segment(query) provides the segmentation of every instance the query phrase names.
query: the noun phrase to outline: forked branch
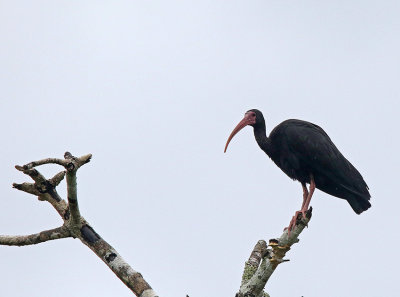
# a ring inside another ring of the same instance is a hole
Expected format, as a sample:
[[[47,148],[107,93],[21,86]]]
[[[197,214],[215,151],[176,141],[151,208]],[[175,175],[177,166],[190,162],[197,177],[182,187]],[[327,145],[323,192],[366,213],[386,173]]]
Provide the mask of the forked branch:
[[[290,235],[286,229],[279,239],[271,239],[268,244],[263,240],[258,241],[253,250],[248,260],[245,264],[241,285],[236,297],[254,296],[255,297],[266,297],[270,296],[263,290],[270,277],[280,263],[290,261],[283,258],[290,249],[293,244],[299,242],[298,238],[300,234],[308,224],[311,218],[312,212],[312,208],[310,207],[306,214],[306,218],[303,218],[300,213],[297,218],[296,225],[290,233]]]
[[[85,155],[81,157],[74,157],[71,153],[65,152],[64,159],[50,158],[31,162],[23,166],[16,166],[16,169],[31,177],[34,182],[32,183],[13,184],[14,188],[28,193],[37,196],[40,201],[45,201],[49,202],[63,219],[63,225],[54,229],[48,230],[35,234],[20,236],[0,236],[0,245],[22,246],[27,245],[31,245],[53,240],[70,237],[74,238],[78,238],[96,254],[123,282],[136,296],[143,297],[158,297],[154,291],[139,272],[135,271],[118,253],[116,250],[103,239],[98,234],[80,214],[78,203],[76,175],[78,169],[85,164],[89,162],[92,156],[91,154]],[[60,172],[48,180],[35,168],[46,164],[55,164],[63,166],[65,171]],[[66,177],[67,187],[67,201],[61,198],[55,189],[62,180]]]

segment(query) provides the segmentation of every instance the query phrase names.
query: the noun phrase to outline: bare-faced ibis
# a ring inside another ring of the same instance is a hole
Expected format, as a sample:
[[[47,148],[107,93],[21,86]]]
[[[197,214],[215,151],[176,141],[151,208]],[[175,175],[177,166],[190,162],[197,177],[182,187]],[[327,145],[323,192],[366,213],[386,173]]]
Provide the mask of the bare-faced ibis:
[[[246,112],[244,117],[234,129],[228,139],[225,148],[225,152],[232,138],[243,128],[248,125],[253,126],[255,138],[259,146],[285,174],[294,180],[298,180],[301,184],[303,189],[303,201],[301,209],[295,215],[289,225],[289,232],[294,226],[299,212],[304,216],[309,206],[315,187],[333,196],[347,200],[354,211],[359,214],[368,209],[371,205],[369,201],[371,196],[367,185],[360,173],[340,152],[323,129],[312,123],[300,120],[292,119],[284,121],[273,129],[267,138],[265,121],[262,113],[255,108]],[[310,184],[309,191],[305,185]]]

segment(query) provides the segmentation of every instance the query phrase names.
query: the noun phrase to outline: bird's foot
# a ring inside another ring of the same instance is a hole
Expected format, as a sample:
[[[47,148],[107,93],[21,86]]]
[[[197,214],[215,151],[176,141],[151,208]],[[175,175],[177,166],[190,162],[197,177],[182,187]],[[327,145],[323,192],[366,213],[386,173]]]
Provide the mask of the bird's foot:
[[[292,230],[293,230],[296,225],[297,221],[300,220],[301,220],[301,218],[306,218],[306,216],[307,210],[303,209],[300,210],[295,212],[295,214],[292,218],[289,224],[289,226],[284,230],[288,230],[288,235],[289,237]],[[300,218],[299,216],[299,214],[301,214]]]
[[[302,214],[302,218],[306,219],[308,217],[306,215],[308,211],[306,208],[305,210],[301,210],[300,213]],[[306,225],[307,229],[308,227],[308,222]]]
[[[290,222],[288,227],[286,228],[284,228],[288,231],[288,235],[289,237],[292,230],[293,230],[296,225],[296,224],[300,211],[296,211],[295,215],[292,218]]]

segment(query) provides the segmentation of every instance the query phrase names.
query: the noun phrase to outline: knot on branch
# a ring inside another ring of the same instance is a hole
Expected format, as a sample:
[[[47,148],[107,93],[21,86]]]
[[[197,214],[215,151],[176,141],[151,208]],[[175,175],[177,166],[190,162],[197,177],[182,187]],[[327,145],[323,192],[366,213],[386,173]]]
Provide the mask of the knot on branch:
[[[70,152],[66,151],[64,155],[64,159],[68,161],[65,165],[66,170],[69,171],[73,171],[75,168],[74,162],[76,162],[77,158],[73,156]]]
[[[74,158],[72,154],[71,153],[67,151],[67,152],[64,153],[64,158],[67,159],[73,159]]]
[[[98,241],[101,237],[96,233],[92,227],[86,224],[87,225],[83,225],[80,231],[83,238],[88,244],[93,244]]]
[[[91,154],[85,155],[81,157],[78,158],[74,156],[69,152],[67,150],[64,155],[65,162],[64,166],[68,172],[70,172],[76,170],[83,165],[89,162],[90,162],[92,156]]]

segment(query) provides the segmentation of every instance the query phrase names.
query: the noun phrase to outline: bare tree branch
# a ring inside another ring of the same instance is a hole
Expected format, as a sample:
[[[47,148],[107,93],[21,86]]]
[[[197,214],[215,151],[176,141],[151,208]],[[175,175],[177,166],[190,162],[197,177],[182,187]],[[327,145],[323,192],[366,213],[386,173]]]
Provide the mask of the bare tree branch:
[[[298,238],[300,234],[308,224],[311,218],[312,212],[312,208],[310,207],[306,214],[306,218],[303,218],[300,213],[297,218],[296,225],[289,235],[287,230],[285,230],[279,239],[271,239],[267,248],[266,242],[263,240],[258,241],[253,250],[248,260],[245,264],[241,285],[236,297],[252,296],[257,297],[266,297],[270,295],[263,291],[266,284],[278,265],[289,260],[284,259],[284,257],[294,243],[300,242]]]
[[[66,215],[69,217],[69,209],[67,204],[58,194],[56,190],[56,186],[61,182],[65,175],[65,171],[60,172],[56,174],[52,179],[46,180],[44,176],[39,172],[35,169],[24,169],[26,166],[22,166],[16,165],[16,169],[21,171],[25,174],[29,175],[36,183],[26,183],[20,184],[14,183],[13,187],[19,190],[38,196],[38,199],[42,201],[48,201],[56,210],[63,219],[68,219],[64,216]]]
[[[64,226],[53,229],[44,231],[38,233],[29,235],[17,236],[0,236],[0,245],[16,246],[20,246],[31,245],[53,240],[64,238],[71,237],[69,230]]]
[[[41,165],[50,164],[57,164],[62,166],[66,169],[68,170],[70,169],[74,169],[70,166],[72,166],[71,161],[75,161],[75,165],[74,163],[73,166],[77,166],[76,170],[83,165],[89,162],[92,156],[93,155],[89,154],[82,156],[78,158],[72,156],[71,152],[66,152],[64,155],[64,159],[52,158],[48,158],[36,161],[33,161],[23,166],[21,171],[24,170],[28,170]],[[21,169],[16,168],[19,170]]]
[[[71,153],[65,152],[64,159],[50,158],[31,162],[23,166],[16,166],[16,169],[30,176],[34,181],[34,183],[13,184],[13,188],[38,196],[39,201],[46,201],[50,203],[60,215],[64,222],[61,227],[26,236],[0,236],[0,245],[14,245],[18,246],[35,244],[46,241],[69,237],[78,238],[96,254],[136,296],[145,297],[159,297],[139,272],[135,271],[119,254],[114,248],[103,239],[98,234],[81,215],[79,209],[78,205],[76,173],[79,168],[90,161],[92,155],[90,154],[79,157],[74,157]],[[57,164],[62,166],[67,170],[56,174],[52,179],[46,179],[35,167],[45,164]],[[67,198],[68,203],[60,197],[56,190],[57,186],[63,179],[66,175],[67,189]]]
[[[98,234],[81,215],[78,207],[77,184],[77,170],[82,166],[90,161],[92,155],[90,154],[77,158],[67,151],[63,159],[49,158],[31,162],[23,166],[15,166],[17,170],[21,171],[31,177],[35,183],[12,184],[14,188],[37,196],[40,201],[48,201],[60,215],[64,222],[63,226],[50,230],[46,230],[36,234],[21,236],[0,236],[0,245],[20,246],[37,244],[43,242],[69,237],[78,238],[96,254],[137,297],[159,297],[139,272],[135,271],[119,254],[119,253]],[[236,297],[252,296],[257,297],[268,297],[269,295],[263,291],[268,280],[279,264],[287,261],[284,257],[294,243],[299,241],[298,237],[310,220],[312,212],[310,207],[305,219],[299,214],[294,228],[289,235],[286,229],[279,239],[271,239],[268,244],[263,240],[258,241],[245,265],[241,285]],[[35,168],[45,164],[57,164],[62,166],[67,170],[57,173],[53,178],[47,179]],[[66,176],[67,190],[67,202],[57,193],[56,188]]]
[[[81,165],[79,164],[78,159],[74,157],[67,151],[64,156],[66,161],[70,161],[67,166],[67,196],[70,213],[72,221],[71,227],[78,229],[73,231],[77,232],[81,227],[81,217],[78,204],[77,195],[77,190],[76,173],[78,169]],[[91,157],[90,154],[89,161]]]
[[[38,166],[46,164],[57,164],[62,166],[65,167],[66,161],[62,159],[54,158],[48,158],[37,161],[33,161],[23,166],[23,168],[24,170],[31,169]]]
[[[248,283],[251,278],[256,272],[259,266],[261,261],[264,257],[268,251],[267,250],[267,245],[265,241],[266,240],[259,240],[255,246],[248,260],[245,264],[245,267],[244,272],[242,278],[241,286],[242,286]]]

